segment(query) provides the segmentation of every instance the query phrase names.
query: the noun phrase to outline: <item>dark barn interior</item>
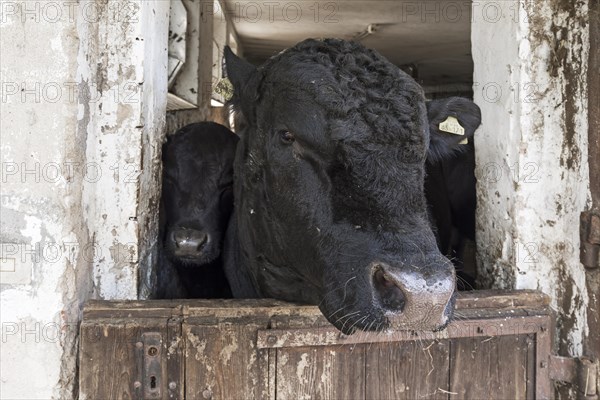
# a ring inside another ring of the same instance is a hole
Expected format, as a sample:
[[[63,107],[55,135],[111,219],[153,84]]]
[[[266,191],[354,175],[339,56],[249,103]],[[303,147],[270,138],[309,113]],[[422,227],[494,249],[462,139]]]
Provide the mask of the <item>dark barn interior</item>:
[[[376,50],[415,79],[423,87],[427,100],[442,99],[457,96],[473,99],[473,61],[471,53],[471,8],[468,3],[446,2],[385,2],[353,1],[312,3],[288,1],[264,4],[251,1],[226,1],[202,4],[199,14],[212,16],[214,42],[211,67],[198,65],[198,76],[202,75],[202,68],[211,69],[213,86],[217,88],[205,94],[213,106],[210,118],[228,125],[233,121],[225,115],[227,107],[221,107],[226,100],[219,90],[222,71],[221,57],[226,43],[254,65],[261,65],[269,58],[307,38],[337,38],[359,42],[366,47]],[[462,290],[473,290],[477,285],[475,230],[475,159],[474,140],[466,141],[447,159],[428,158],[425,187],[430,207],[430,218],[438,239],[440,250],[454,262],[458,272],[458,287]],[[171,77],[171,95],[172,104],[191,93],[189,66],[183,64],[179,76]],[[183,121],[189,121],[184,115],[196,115],[193,110],[181,111],[181,104],[172,107],[168,117],[174,127],[180,127]],[[175,34],[172,29],[170,46],[177,47],[181,32]],[[444,120],[445,116],[431,128],[440,136],[449,135],[438,130],[437,124]],[[172,22],[178,18],[172,7]],[[202,55],[202,40],[199,45]]]
[[[367,47],[375,49],[395,64],[411,72],[412,76],[425,88],[426,92],[436,95],[444,93],[469,92],[473,82],[473,66],[470,35],[471,7],[467,2],[436,2],[352,1],[311,3],[284,1],[271,9],[261,8],[251,1],[225,1],[224,7],[232,11],[231,20],[244,48],[244,55],[249,61],[258,65],[274,54],[306,38],[339,38],[359,41]]]

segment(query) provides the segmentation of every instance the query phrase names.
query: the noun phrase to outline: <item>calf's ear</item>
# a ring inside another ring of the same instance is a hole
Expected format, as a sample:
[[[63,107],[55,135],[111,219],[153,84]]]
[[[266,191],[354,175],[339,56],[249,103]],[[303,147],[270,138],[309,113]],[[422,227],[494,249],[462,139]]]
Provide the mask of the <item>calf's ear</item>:
[[[430,141],[427,157],[428,162],[436,162],[460,153],[472,147],[474,133],[481,123],[481,112],[479,107],[472,101],[465,98],[457,97],[449,97],[451,98],[438,99],[427,102],[427,109],[429,125]]]

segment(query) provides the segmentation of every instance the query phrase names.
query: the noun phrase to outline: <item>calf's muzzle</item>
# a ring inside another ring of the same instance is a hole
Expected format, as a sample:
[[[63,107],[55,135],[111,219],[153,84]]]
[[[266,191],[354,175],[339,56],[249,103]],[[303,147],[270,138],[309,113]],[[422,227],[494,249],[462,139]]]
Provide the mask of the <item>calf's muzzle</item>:
[[[172,231],[171,239],[174,243],[174,256],[187,258],[199,257],[202,253],[210,238],[209,234],[203,231],[186,228],[179,228]]]

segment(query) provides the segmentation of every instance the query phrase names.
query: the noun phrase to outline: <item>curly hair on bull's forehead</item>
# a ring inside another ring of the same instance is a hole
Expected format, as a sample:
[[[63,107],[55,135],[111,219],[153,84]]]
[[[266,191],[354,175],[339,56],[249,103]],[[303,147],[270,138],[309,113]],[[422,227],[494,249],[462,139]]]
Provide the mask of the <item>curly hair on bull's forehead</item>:
[[[323,107],[332,119],[332,138],[342,140],[361,141],[363,135],[369,135],[371,144],[388,144],[397,143],[400,135],[405,143],[421,147],[427,142],[426,115],[425,100],[422,88],[408,75],[377,52],[366,48],[358,43],[335,39],[316,40],[308,39],[282,52],[268,60],[260,69],[264,76],[263,84],[282,84],[300,87],[313,93],[317,102]],[[349,122],[356,128],[349,132],[347,128]]]

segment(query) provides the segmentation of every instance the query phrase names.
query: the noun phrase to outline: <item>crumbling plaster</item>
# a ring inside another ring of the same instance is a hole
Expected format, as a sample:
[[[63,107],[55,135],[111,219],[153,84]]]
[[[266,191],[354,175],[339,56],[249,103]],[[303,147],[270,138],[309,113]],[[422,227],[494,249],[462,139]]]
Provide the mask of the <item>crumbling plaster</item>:
[[[482,108],[483,124],[476,134],[478,193],[477,229],[479,269],[482,286],[501,288],[538,289],[550,295],[558,317],[559,351],[564,354],[581,355],[582,338],[587,328],[586,315],[587,298],[584,267],[579,263],[579,215],[590,201],[587,156],[587,116],[586,65],[589,43],[587,24],[587,1],[548,1],[496,2],[502,18],[497,21],[474,20],[472,26],[472,47],[474,62],[475,102]]]
[[[76,396],[78,327],[83,302],[89,298],[134,299],[146,294],[139,282],[152,275],[150,267],[156,244],[160,146],[165,124],[167,77],[166,70],[169,2],[134,2],[90,1],[75,2],[4,2],[0,3],[1,143],[2,166],[1,215],[2,271],[0,277],[2,340],[0,351],[0,397],[15,399],[71,398]]]

